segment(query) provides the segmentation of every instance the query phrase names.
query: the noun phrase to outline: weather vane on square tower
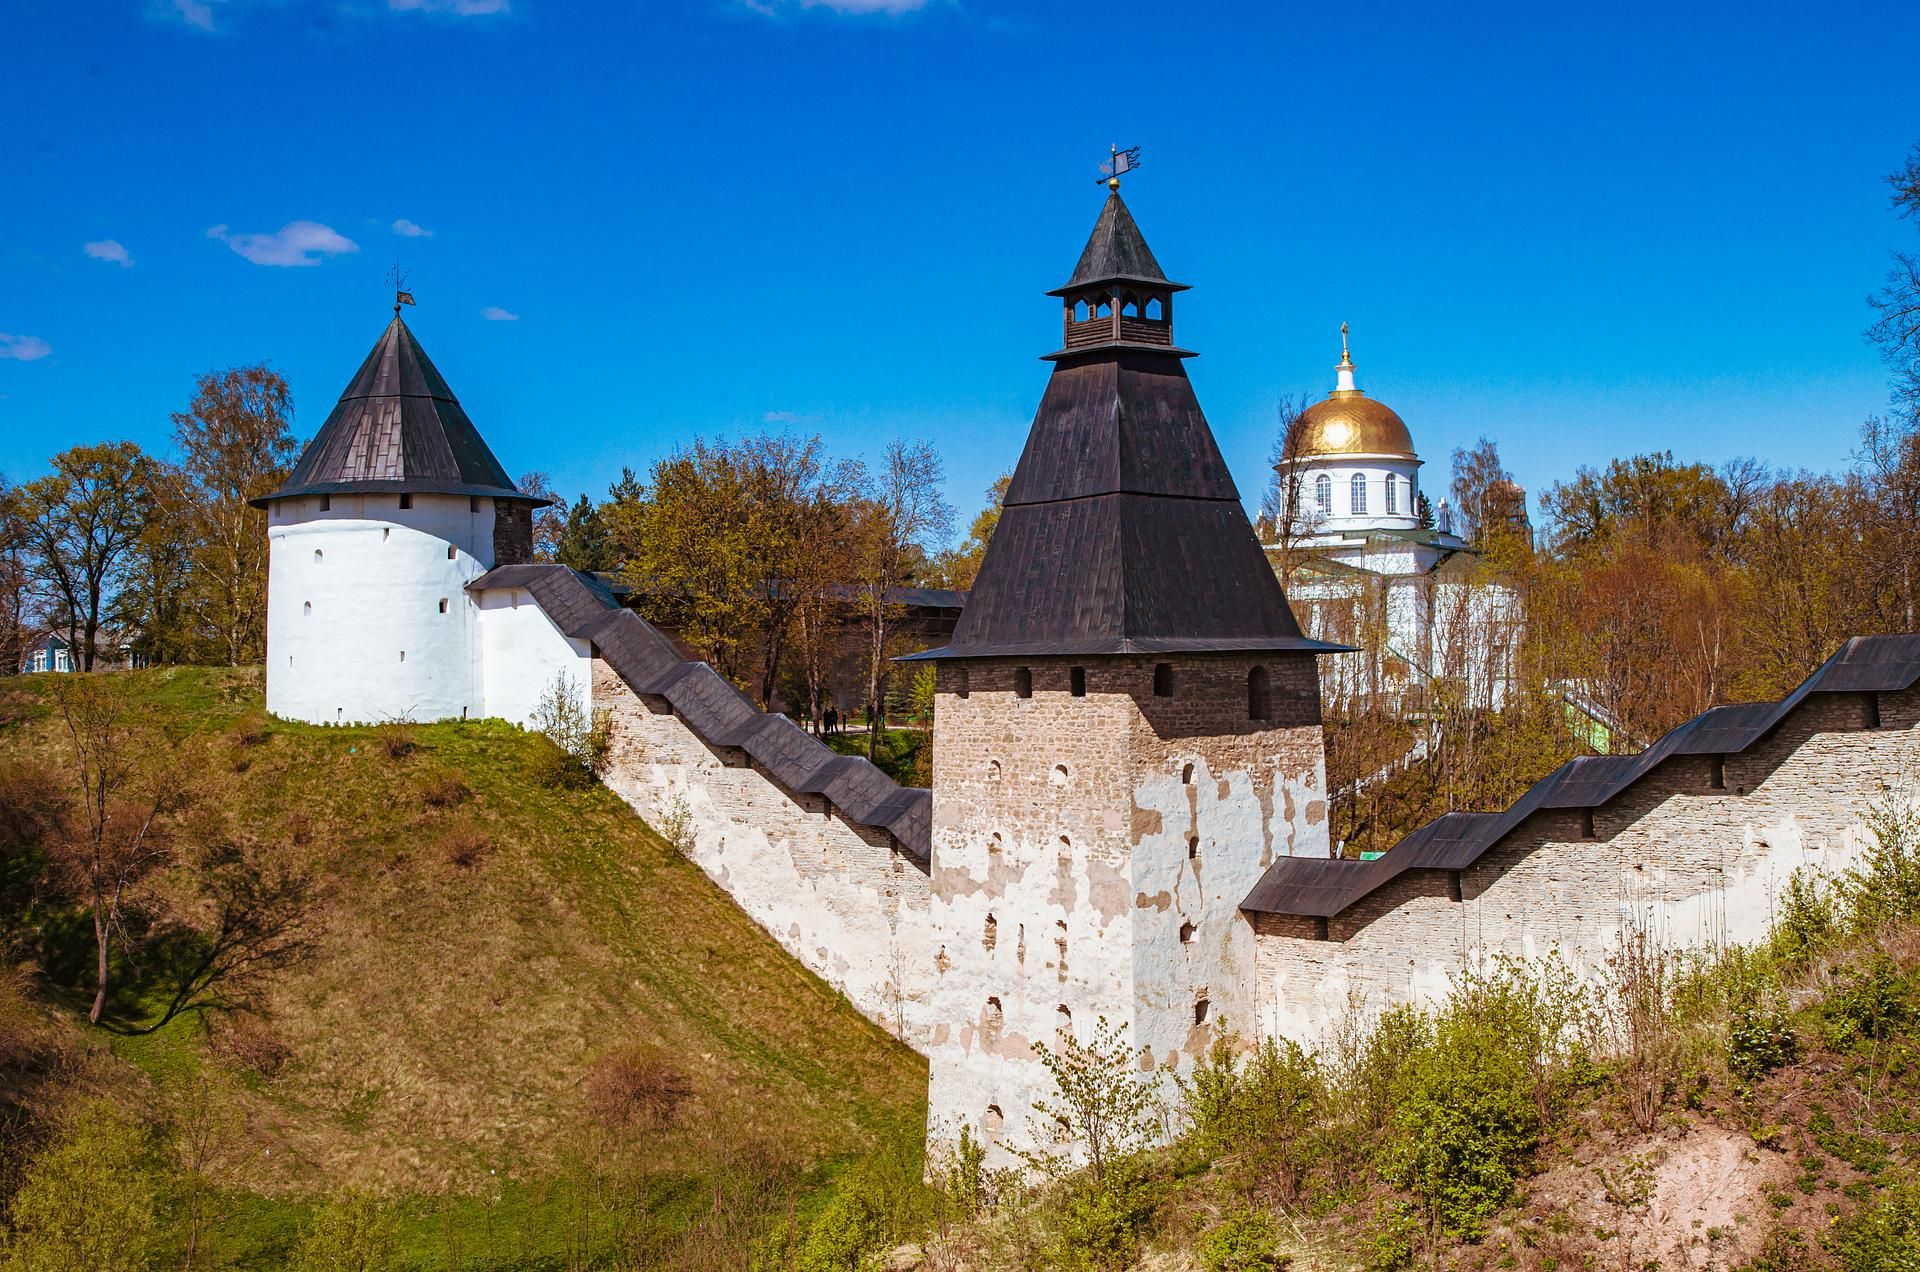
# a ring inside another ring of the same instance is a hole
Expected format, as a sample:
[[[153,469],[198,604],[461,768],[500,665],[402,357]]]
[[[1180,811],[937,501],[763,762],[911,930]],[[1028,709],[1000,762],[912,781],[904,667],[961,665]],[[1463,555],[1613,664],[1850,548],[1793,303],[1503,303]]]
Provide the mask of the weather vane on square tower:
[[[397,319],[402,305],[415,305],[416,301],[407,287],[408,274],[402,270],[397,260],[389,270],[386,280],[395,292],[394,314]]]
[[[1097,183],[1104,183],[1112,191],[1118,191],[1120,176],[1141,167],[1140,147],[1136,146],[1122,150],[1110,144],[1110,159],[1099,166],[1102,176]]]

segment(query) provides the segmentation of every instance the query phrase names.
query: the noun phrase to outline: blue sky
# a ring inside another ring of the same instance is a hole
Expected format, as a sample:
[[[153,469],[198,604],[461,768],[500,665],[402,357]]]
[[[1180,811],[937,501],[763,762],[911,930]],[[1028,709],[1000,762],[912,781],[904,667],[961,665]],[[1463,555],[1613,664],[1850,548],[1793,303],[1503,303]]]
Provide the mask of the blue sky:
[[[0,473],[24,480],[65,445],[120,436],[160,449],[198,371],[267,359],[291,379],[302,434],[316,428],[389,315],[383,275],[397,255],[412,272],[414,328],[510,472],[547,469],[563,491],[594,490],[693,436],[780,427],[819,432],[841,453],[873,452],[896,434],[939,441],[962,519],[1019,452],[1060,328],[1046,289],[1064,281],[1100,207],[1096,167],[1110,142],[1143,145],[1146,166],[1124,191],[1165,269],[1192,287],[1176,313],[1200,397],[1249,503],[1257,501],[1280,394],[1330,389],[1341,320],[1350,321],[1362,386],[1406,417],[1437,489],[1452,449],[1489,435],[1534,493],[1584,464],[1643,449],[1825,469],[1844,464],[1861,420],[1886,400],[1884,369],[1861,335],[1891,248],[1915,246],[1915,226],[1893,220],[1883,179],[1920,137],[1911,73],[1920,5],[1041,4],[994,0],[95,0],[14,7],[6,18],[0,285]]]

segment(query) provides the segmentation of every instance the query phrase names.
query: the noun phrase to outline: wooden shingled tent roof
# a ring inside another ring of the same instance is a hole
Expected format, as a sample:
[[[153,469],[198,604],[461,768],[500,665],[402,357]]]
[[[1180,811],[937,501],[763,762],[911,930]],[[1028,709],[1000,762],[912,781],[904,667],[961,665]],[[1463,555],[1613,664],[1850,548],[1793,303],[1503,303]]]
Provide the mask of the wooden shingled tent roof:
[[[258,506],[302,495],[432,493],[532,500],[519,490],[498,461],[408,327],[396,313],[281,487],[253,503]]]
[[[1171,323],[1113,323],[1115,338],[1087,340],[1069,311],[1069,347],[1048,356],[1055,364],[967,606],[948,645],[912,657],[922,659],[1220,651],[1335,651],[1342,648],[1304,637],[1253,531],[1183,365],[1187,352],[1171,346]],[[1108,199],[1069,284],[1050,293],[1075,300],[1170,294],[1182,287],[1168,281],[1116,190]]]

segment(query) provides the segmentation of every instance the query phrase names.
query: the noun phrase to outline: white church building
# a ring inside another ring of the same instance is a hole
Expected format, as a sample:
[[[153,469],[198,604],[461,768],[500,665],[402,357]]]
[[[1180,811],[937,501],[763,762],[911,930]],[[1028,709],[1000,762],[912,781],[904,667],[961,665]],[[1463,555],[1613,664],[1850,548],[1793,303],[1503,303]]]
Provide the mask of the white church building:
[[[1360,391],[1344,325],[1335,387],[1325,399],[1306,408],[1288,431],[1276,469],[1279,495],[1278,524],[1266,528],[1269,550],[1305,631],[1319,639],[1358,647],[1358,652],[1330,657],[1323,662],[1323,691],[1330,708],[1383,698],[1415,714],[1426,695],[1443,683],[1456,687],[1474,704],[1497,708],[1506,700],[1512,673],[1510,656],[1522,617],[1519,599],[1511,590],[1483,577],[1477,554],[1455,531],[1445,498],[1430,517],[1425,514],[1418,455],[1408,426],[1392,408]]]

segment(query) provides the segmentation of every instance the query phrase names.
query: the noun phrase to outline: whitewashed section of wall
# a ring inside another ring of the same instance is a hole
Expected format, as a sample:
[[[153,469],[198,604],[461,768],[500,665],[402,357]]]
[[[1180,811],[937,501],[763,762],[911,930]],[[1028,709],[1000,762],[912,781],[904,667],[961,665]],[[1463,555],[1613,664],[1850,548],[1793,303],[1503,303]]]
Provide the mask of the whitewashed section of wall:
[[[317,495],[276,502],[269,513],[269,591],[266,669],[267,708],[275,716],[315,723],[366,723],[405,718],[424,722],[467,716],[480,710],[474,612],[462,589],[493,563],[493,500],[417,493],[403,510],[396,495],[335,495],[324,512]]]
[[[1583,838],[1579,809],[1537,814],[1461,875],[1457,902],[1442,871],[1410,871],[1328,921],[1328,940],[1317,940],[1312,918],[1255,914],[1261,1035],[1315,1042],[1351,1011],[1369,1015],[1399,1003],[1433,1003],[1445,996],[1457,972],[1500,953],[1534,959],[1556,952],[1584,975],[1602,975],[1624,932],[1637,924],[1672,948],[1699,948],[1764,940],[1774,920],[1776,899],[1794,870],[1806,867],[1837,874],[1856,862],[1869,841],[1863,819],[1874,806],[1913,801],[1920,764],[1920,689],[1881,696],[1882,728],[1865,729],[1865,706],[1858,696],[1813,696],[1749,751],[1725,757],[1724,789],[1712,788],[1711,756],[1671,759],[1595,813],[1595,838]]]
[[[564,635],[526,589],[489,588],[473,595],[479,616],[480,680],[484,705],[482,714],[530,728],[535,711],[558,676],[576,702],[586,708],[591,698],[591,642]]]
[[[669,826],[680,811],[690,818],[691,858],[794,957],[840,991],[863,1013],[916,1049],[925,1051],[930,980],[927,874],[918,863],[895,847],[885,829],[853,825],[820,796],[796,796],[750,764],[743,751],[708,747],[661,698],[637,696],[603,660],[594,659],[592,674],[593,708],[610,712],[615,737],[605,783],[660,830]]]

